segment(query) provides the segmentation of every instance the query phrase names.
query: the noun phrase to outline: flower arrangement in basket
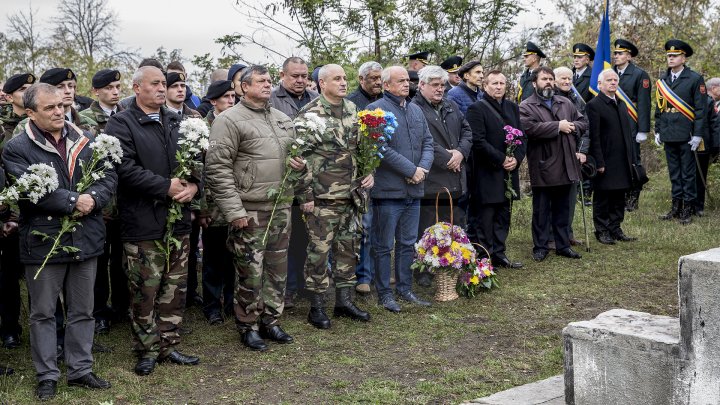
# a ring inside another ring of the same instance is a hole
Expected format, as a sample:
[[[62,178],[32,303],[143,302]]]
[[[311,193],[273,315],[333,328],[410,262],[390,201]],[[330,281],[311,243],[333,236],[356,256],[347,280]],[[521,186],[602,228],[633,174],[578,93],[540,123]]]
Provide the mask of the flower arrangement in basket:
[[[490,260],[486,257],[476,261],[475,266],[470,266],[462,271],[458,280],[456,287],[458,294],[468,298],[473,298],[481,289],[490,289],[494,287],[498,287],[498,283],[496,278],[496,274]]]
[[[450,199],[451,214],[450,223],[439,221],[438,205],[440,192],[436,196],[436,223],[425,230],[421,239],[415,244],[416,258],[411,267],[420,271],[428,271],[436,274],[437,287],[434,299],[438,301],[450,301],[458,298],[458,276],[467,273],[474,273],[478,265],[478,260],[476,250],[463,229],[453,224],[452,201],[449,190],[445,189]]]

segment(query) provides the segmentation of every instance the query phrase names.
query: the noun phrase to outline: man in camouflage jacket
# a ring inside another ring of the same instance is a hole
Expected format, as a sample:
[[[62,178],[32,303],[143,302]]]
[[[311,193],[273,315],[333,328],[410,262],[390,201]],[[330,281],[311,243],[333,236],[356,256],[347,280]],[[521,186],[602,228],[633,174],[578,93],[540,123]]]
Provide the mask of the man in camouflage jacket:
[[[330,282],[327,270],[328,254],[332,251],[333,273],[336,289],[335,316],[344,316],[356,320],[367,321],[371,318],[368,313],[357,308],[351,300],[350,291],[356,285],[355,268],[357,264],[360,237],[359,214],[353,202],[351,193],[357,173],[358,133],[356,108],[353,103],[344,99],[347,93],[347,82],[344,70],[338,65],[330,64],[322,67],[319,72],[321,95],[303,108],[295,121],[299,132],[306,121],[314,119],[313,114],[326,123],[326,130],[321,133],[317,131],[310,138],[313,145],[307,159],[309,169],[304,194],[298,198],[307,219],[306,224],[309,236],[308,254],[305,265],[306,288],[311,294],[311,308],[307,319],[316,328],[327,329],[331,325],[324,308],[324,296]],[[373,175],[369,175],[361,180],[360,186],[369,189],[374,185]],[[323,140],[313,139],[318,135]]]

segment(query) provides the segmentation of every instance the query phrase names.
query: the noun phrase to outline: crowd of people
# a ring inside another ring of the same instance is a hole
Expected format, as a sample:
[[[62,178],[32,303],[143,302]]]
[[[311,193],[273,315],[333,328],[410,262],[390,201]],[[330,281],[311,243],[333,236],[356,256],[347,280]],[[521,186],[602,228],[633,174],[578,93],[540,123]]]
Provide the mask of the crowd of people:
[[[544,66],[542,49],[528,41],[516,97],[510,95],[507,75],[453,55],[438,65],[430,65],[428,51],[408,55],[408,66],[384,66],[371,60],[358,67],[358,88],[351,92],[344,68],[333,63],[311,69],[299,56],[284,60],[276,87],[266,66],[237,64],[213,73],[213,80],[202,99],[190,92],[183,64],[144,59],[132,77],[132,96],[124,98],[120,71],[103,69],[92,77],[92,99],[76,94],[77,79],[71,68],[50,68],[38,78],[30,71],[9,76],[2,85],[3,173],[9,186],[35,163],[51,164],[58,172],[59,188],[35,203],[21,199],[18,210],[5,207],[0,245],[0,336],[6,349],[20,346],[20,279],[24,274],[29,294],[29,341],[37,379],[36,396],[42,401],[56,396],[60,360],[67,364],[67,385],[106,390],[112,384],[93,373],[93,352],[108,350],[93,339],[123,321],[130,321],[137,361],[133,371],[140,376],[151,374],[159,362],[196,366],[201,359],[177,350],[183,335],[192,332],[182,324],[186,306],[200,305],[210,326],[234,319],[244,347],[265,352],[269,342],[291,344],[295,338],[281,327],[282,314],[302,297],[309,299],[308,323],[327,330],[339,317],[368,323],[371,314],[355,305],[355,294],[376,295],[380,307],[399,313],[403,305],[432,305],[413,291],[413,285],[431,286],[431,273],[413,274],[414,244],[437,218],[465,227],[471,241],[485,247],[495,267],[522,268],[524,263],[507,258],[506,247],[513,202],[521,197],[519,170],[526,160],[532,196],[532,259],[542,262],[552,250],[560,257],[581,259],[574,247],[589,242],[576,239],[572,226],[576,203],[591,205],[595,235],[602,244],[634,241],[622,229],[625,212],[639,209],[640,191],[647,180],[638,146],[649,138],[651,108],[649,75],[631,61],[639,52],[631,42],[620,39],[614,42],[613,67],[597,75],[597,91],[590,85],[594,49],[584,44],[573,45],[573,68]],[[707,80],[684,64],[694,51],[686,42],[672,39],[665,44],[668,69],[657,82],[654,140],[665,149],[672,188],[672,206],[663,219],[686,223],[703,214],[707,170],[720,145],[720,77]],[[359,176],[358,111],[376,109],[394,114],[398,124],[375,173]],[[205,168],[183,179],[176,175],[181,125],[188,118],[203,118],[210,128],[209,150],[196,158]],[[107,167],[105,176],[79,194],[76,190],[96,135],[104,132],[119,139],[123,152],[121,163]],[[290,157],[289,147],[297,139],[297,123],[320,119],[325,130],[316,132],[317,144],[301,156]],[[68,214],[81,223],[60,240],[67,247],[44,263],[53,242],[33,231],[57,236]],[[178,243],[163,251],[168,213],[177,203],[181,208],[172,230]],[[287,199],[275,199],[288,172],[297,177],[299,186],[285,190]],[[326,293],[333,285],[335,292],[332,321],[327,314]],[[202,294],[198,293],[198,258],[202,260]],[[361,197],[368,194],[369,211]]]

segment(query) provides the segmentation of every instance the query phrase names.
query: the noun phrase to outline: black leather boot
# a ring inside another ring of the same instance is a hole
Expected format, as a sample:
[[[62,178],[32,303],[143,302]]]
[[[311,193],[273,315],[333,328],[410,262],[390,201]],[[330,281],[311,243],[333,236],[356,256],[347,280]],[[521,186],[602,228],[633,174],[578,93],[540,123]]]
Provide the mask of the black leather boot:
[[[341,288],[336,288],[336,300],[334,310],[334,317],[347,317],[355,320],[368,322],[370,319],[370,314],[362,310],[355,306],[351,299],[351,294],[350,287],[345,287]]]
[[[693,202],[689,201],[683,201],[682,207],[679,212],[678,216],[680,224],[686,225],[692,223]]]
[[[666,214],[659,217],[662,220],[671,220],[674,218],[678,218],[680,211],[681,200],[677,199],[673,199],[672,202],[671,210]]]
[[[311,305],[309,314],[308,315],[308,322],[315,327],[321,329],[327,329],[331,327],[331,323],[325,311],[324,295],[316,293],[310,293],[310,301]]]

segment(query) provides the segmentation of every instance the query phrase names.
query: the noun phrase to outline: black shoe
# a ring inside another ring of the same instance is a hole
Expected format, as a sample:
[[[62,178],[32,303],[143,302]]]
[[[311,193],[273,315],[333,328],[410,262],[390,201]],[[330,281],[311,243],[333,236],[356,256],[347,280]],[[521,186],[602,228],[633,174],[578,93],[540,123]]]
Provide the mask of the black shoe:
[[[268,349],[266,344],[257,331],[253,330],[248,330],[243,332],[241,338],[243,345],[254,351],[265,351]]]
[[[196,365],[200,363],[200,358],[193,356],[185,355],[176,350],[175,350],[166,356],[160,359],[160,363],[168,361],[178,365]]]
[[[157,362],[155,358],[140,358],[136,364],[134,371],[137,375],[144,376],[148,375],[153,372]]]
[[[191,294],[193,295],[188,294],[187,296],[186,303],[186,308],[189,308],[195,305],[199,307],[203,307],[204,306],[204,302],[202,298],[199,294],[195,293]]]
[[[415,279],[418,286],[423,287],[431,287],[432,285],[432,277],[430,273],[428,272],[420,272]]]
[[[331,327],[331,322],[327,315],[325,311],[324,294],[315,293],[311,293],[310,296],[311,305],[310,310],[308,316],[308,322],[315,327],[321,329],[327,329]]]
[[[542,249],[538,249],[533,252],[532,257],[534,261],[540,262],[544,260],[548,256],[549,252],[548,250]]]
[[[187,327],[182,326],[178,327],[178,334],[181,335],[188,335],[192,333],[192,328],[188,327]]]
[[[573,259],[579,259],[583,256],[576,252],[572,249],[568,247],[569,248],[560,249],[556,251],[557,255]]]
[[[46,401],[52,399],[56,396],[57,390],[57,381],[46,379],[48,380],[43,380],[39,382],[36,391],[37,398],[42,401]]]
[[[224,320],[220,312],[218,311],[214,311],[207,315],[207,320],[210,325],[218,325],[223,324]]]
[[[680,212],[680,206],[681,200],[673,199],[672,201],[672,205],[670,211],[666,214],[659,217],[659,219],[664,220],[671,220],[678,217]]]
[[[296,294],[293,292],[286,292],[284,299],[284,308],[286,309],[290,309],[295,307],[295,302]]]
[[[274,325],[269,328],[260,328],[260,336],[264,338],[269,339],[275,342],[283,344],[291,343],[294,341],[293,337],[288,334],[278,325]]]
[[[2,346],[5,348],[9,349],[13,349],[19,347],[21,343],[20,340],[19,336],[15,335],[7,335],[3,337],[2,342]]]
[[[0,376],[8,376],[14,374],[14,369],[10,367],[6,366],[0,366]]]
[[[112,386],[109,382],[99,377],[92,372],[91,372],[79,378],[73,379],[67,382],[68,386],[76,386],[85,388],[96,389],[108,389]]]
[[[502,255],[503,256],[495,256],[491,261],[493,266],[506,268],[517,269],[522,268],[523,264],[520,262],[513,262],[509,260],[506,256]]]
[[[404,293],[400,293],[398,296],[400,300],[408,302],[416,305],[423,306],[431,306],[431,302],[425,301],[416,296],[412,291],[408,291]]]
[[[607,232],[596,232],[596,237],[599,242],[603,244],[610,245],[614,245],[615,243],[615,239]]]
[[[100,344],[94,341],[92,347],[91,352],[94,353],[112,353],[113,351],[111,348]]]
[[[401,312],[401,308],[400,306],[396,301],[392,294],[388,294],[384,296],[379,298],[379,304],[381,305],[387,310],[391,312],[397,313]]]
[[[620,231],[614,234],[613,237],[616,241],[629,242],[638,240],[636,239],[638,238],[628,236],[621,230]]]
[[[679,222],[680,224],[685,225],[690,224],[692,221],[693,203],[689,201],[684,201],[682,207],[678,216]]]
[[[99,319],[95,321],[95,333],[105,335],[109,334],[110,330],[110,324],[108,320],[103,319]]]
[[[341,288],[336,288],[336,300],[333,313],[335,317],[347,317],[353,320],[362,321],[366,322],[370,320],[370,314],[358,308],[352,301],[350,287],[345,287]]]

